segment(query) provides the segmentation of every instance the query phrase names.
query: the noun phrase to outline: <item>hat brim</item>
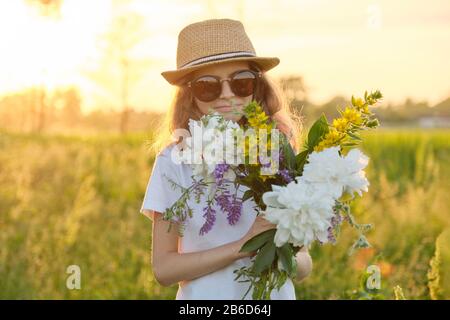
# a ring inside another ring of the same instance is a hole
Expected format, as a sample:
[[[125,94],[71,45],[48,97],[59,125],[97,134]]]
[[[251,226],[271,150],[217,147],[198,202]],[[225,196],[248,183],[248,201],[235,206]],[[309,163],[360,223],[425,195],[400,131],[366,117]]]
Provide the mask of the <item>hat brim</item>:
[[[198,65],[192,66],[186,68],[175,70],[165,71],[160,74],[171,84],[174,85],[181,85],[183,82],[183,78],[190,73],[206,66],[214,65],[226,62],[233,61],[252,61],[256,63],[260,67],[261,71],[267,71],[275,67],[280,63],[280,59],[276,57],[239,57],[235,58],[230,58],[219,60],[207,62]]]

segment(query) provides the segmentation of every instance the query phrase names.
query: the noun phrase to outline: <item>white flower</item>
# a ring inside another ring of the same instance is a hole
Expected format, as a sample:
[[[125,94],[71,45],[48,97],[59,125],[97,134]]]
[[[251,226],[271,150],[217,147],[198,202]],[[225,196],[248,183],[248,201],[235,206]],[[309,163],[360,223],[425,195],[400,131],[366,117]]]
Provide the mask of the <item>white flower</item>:
[[[224,120],[224,119],[218,112],[214,112],[214,113],[207,115],[202,116],[201,121],[205,121],[203,122],[206,123],[206,129],[218,129],[220,124],[222,124]]]
[[[236,175],[234,171],[230,169],[228,170],[224,173],[224,176],[223,176],[225,180],[230,181],[234,181],[236,179]]]
[[[184,147],[182,151],[175,155],[178,161],[182,163],[191,164],[194,175],[203,177],[207,177],[212,175],[217,164],[223,163],[238,164],[241,162],[227,160],[233,160],[237,150],[240,149],[236,147],[237,143],[234,138],[235,131],[240,129],[240,125],[231,120],[226,120],[217,112],[212,114],[204,115],[197,121],[190,119],[188,125],[191,136],[186,138]],[[225,178],[232,180],[235,173],[230,169],[225,174]]]
[[[245,159],[245,154],[243,146],[243,137],[244,135],[242,129],[236,123],[237,127],[232,127],[224,132],[224,158],[226,163],[233,165],[233,164],[237,165],[243,163]]]
[[[266,219],[278,226],[274,239],[276,246],[280,247],[288,242],[298,246],[303,245],[307,246],[316,239],[323,243],[328,242],[328,230],[331,225],[331,220],[334,215],[333,208],[336,200],[341,197],[343,192],[363,194],[361,193],[368,190],[368,183],[363,170],[368,165],[368,159],[359,149],[353,149],[345,156],[339,155],[339,147],[332,147],[320,152],[312,152],[308,159],[308,163],[304,166],[303,175],[299,177],[285,186],[272,185],[272,191],[263,194],[263,201],[267,207],[264,213]]]
[[[211,143],[209,143],[204,146],[202,155],[204,160],[206,164],[211,165],[214,167],[216,164],[222,163],[224,158],[223,147],[223,141],[219,138],[213,140]]]
[[[263,213],[265,218],[269,221],[277,225],[277,229],[274,240],[277,247],[280,247],[288,242],[298,246],[307,246],[316,239],[324,243],[328,241],[328,229],[331,225],[331,219],[334,215],[333,211],[333,207],[335,200],[326,189],[321,188],[314,184],[309,184],[297,178],[297,183],[293,181],[284,187],[272,185],[274,191],[263,193],[263,201],[267,207]]]
[[[308,162],[304,167],[301,179],[307,182],[312,183],[326,185],[332,195],[337,199],[345,192],[349,192],[352,196],[355,192],[362,196],[362,191],[368,192],[369,183],[363,170],[368,165],[368,157],[363,154],[359,149],[353,149],[345,156],[339,155],[339,147],[331,147],[319,152],[313,152],[309,155]]]

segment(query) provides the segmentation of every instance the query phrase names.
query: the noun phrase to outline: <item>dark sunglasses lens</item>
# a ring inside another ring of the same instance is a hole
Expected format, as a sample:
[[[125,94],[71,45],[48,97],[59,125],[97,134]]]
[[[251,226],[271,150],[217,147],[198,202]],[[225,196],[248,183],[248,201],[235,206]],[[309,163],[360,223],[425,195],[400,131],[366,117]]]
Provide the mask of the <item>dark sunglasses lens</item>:
[[[218,80],[213,77],[206,76],[198,79],[193,83],[193,92],[195,97],[200,100],[206,102],[212,101],[216,99],[220,95],[221,91],[221,86]]]
[[[246,97],[252,95],[254,92],[256,85],[256,78],[254,74],[250,72],[246,71],[242,72],[240,72],[233,77],[233,79],[232,84],[231,82],[233,92],[238,96],[242,97]]]

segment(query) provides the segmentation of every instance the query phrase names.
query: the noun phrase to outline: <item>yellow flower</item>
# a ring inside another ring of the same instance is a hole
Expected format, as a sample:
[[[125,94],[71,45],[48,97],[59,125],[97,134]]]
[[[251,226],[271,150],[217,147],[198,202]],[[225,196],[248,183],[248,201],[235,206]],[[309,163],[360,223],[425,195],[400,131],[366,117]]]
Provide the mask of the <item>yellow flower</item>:
[[[317,145],[314,147],[314,151],[319,152],[325,149],[326,147],[327,149],[326,143],[325,145],[324,141],[321,142]]]
[[[255,128],[265,128],[267,127],[267,123],[268,117],[264,112],[262,109],[259,113],[258,111],[254,113],[253,113],[248,116],[248,121],[251,127]]]
[[[361,109],[364,105],[364,101],[360,98],[356,98],[354,101],[354,106],[358,108],[359,109]]]
[[[323,140],[314,148],[314,152],[315,151],[319,152],[326,148],[338,145],[340,140],[346,135],[342,132],[338,132],[336,129],[332,128],[325,136]]]
[[[339,140],[345,135],[341,133],[336,130],[332,129],[326,134],[325,139],[331,143],[337,142]]]
[[[347,120],[347,121],[358,125],[359,124],[362,122],[361,115],[358,111],[353,108],[346,107],[346,108],[342,113],[343,118]]]
[[[245,116],[247,119],[249,125],[254,131],[253,135],[255,139],[256,145],[250,146],[250,140],[248,136],[246,136],[244,141],[245,149],[245,157],[249,159],[250,155],[258,154],[258,149],[261,148],[266,150],[261,150],[264,154],[268,154],[268,151],[271,150],[272,145],[271,142],[271,131],[275,126],[275,124],[264,111],[262,107],[256,102],[252,102],[252,103],[245,107]],[[259,132],[261,130],[266,130],[267,139],[264,144],[260,139]],[[265,181],[269,178],[275,177],[275,175],[260,175],[262,181]],[[256,164],[256,166],[260,167],[260,164]]]
[[[366,101],[366,102],[361,98],[352,99],[352,103],[353,105],[358,111],[363,113],[368,114],[370,113],[369,108],[369,102],[372,102],[370,101]]]
[[[370,113],[369,108],[367,104],[366,104],[361,108],[362,112],[363,112],[367,114]]]
[[[338,118],[333,120],[333,127],[336,128],[337,131],[341,132],[345,132],[348,126],[349,121],[345,118]]]
[[[257,136],[253,135],[250,136],[245,136],[244,139],[244,154],[247,158],[250,154],[254,154],[256,152],[257,152],[258,141]]]
[[[253,127],[257,127],[258,125],[259,124],[257,119],[253,118],[249,118],[248,121],[250,126]]]
[[[269,117],[264,111],[261,106],[256,103],[253,103],[247,108],[246,113],[246,117],[248,121],[249,125],[254,131],[255,136],[256,140],[256,145],[259,146],[260,141],[259,130],[266,130],[267,142],[262,148],[266,149],[266,153],[271,147],[271,131],[275,124],[271,121],[269,121]],[[248,139],[246,139],[246,150],[245,154],[248,155],[250,151],[250,153],[256,152],[256,150],[248,150]]]

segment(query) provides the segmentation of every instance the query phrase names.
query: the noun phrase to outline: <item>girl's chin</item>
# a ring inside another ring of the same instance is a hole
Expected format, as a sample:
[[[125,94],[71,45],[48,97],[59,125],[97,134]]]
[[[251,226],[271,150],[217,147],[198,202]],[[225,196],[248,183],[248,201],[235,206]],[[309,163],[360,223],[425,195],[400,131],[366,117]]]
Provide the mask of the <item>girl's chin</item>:
[[[229,120],[236,122],[238,122],[242,117],[242,115],[239,115],[227,113],[221,113],[224,118],[224,119]]]
[[[241,114],[236,114],[232,112],[234,111],[226,112],[222,112],[218,110],[215,112],[217,112],[221,115],[222,115],[224,119],[229,120],[233,120],[231,121],[237,122],[242,119],[243,115]],[[208,113],[202,113],[205,115]]]

